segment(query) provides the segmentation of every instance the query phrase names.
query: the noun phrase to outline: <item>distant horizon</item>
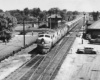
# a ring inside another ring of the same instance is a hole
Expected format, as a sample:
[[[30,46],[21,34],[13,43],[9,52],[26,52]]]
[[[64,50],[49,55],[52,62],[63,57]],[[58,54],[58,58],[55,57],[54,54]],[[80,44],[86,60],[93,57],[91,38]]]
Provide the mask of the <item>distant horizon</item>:
[[[34,8],[38,8],[40,7],[36,7],[30,8],[26,7],[22,9],[16,9],[6,10],[0,9],[3,10],[5,13],[7,11],[18,10],[22,11],[23,10],[26,8],[28,8],[30,10]],[[77,11],[79,12],[96,12],[98,11]],[[60,10],[64,10],[62,9],[61,9],[58,7],[52,7],[47,10],[46,11],[47,11],[52,8],[59,8]],[[78,10],[71,10],[65,9],[68,11],[76,11]],[[40,8],[41,11],[45,11],[46,10],[44,10]],[[99,12],[100,12],[99,10],[98,13]]]
[[[2,9],[5,13],[7,11],[18,10],[22,11],[23,10],[26,8],[28,8],[30,10],[34,8],[30,8],[26,7],[22,9],[18,9],[6,10],[4,11],[2,8],[1,11]],[[79,12],[96,12],[98,11],[77,11]],[[61,10],[64,10],[62,9],[61,9],[58,7],[52,7],[49,9],[53,8],[59,8]],[[65,9],[68,11],[76,11],[78,10],[71,10]],[[45,11],[45,10],[43,10],[40,8],[41,12],[42,11]],[[33,7],[35,8],[39,8],[39,7]],[[48,11],[50,9],[46,10],[46,11]]]
[[[99,6],[100,8],[99,2],[100,4],[100,0],[41,0],[43,1],[39,0],[0,0],[0,9],[4,10],[3,11],[15,10],[19,9],[17,10],[23,10],[25,8],[33,9],[34,8],[39,8],[43,11],[44,10],[49,10],[51,8],[57,7],[58,8],[62,10],[62,9],[66,9],[68,11],[72,11],[87,12],[100,11]]]

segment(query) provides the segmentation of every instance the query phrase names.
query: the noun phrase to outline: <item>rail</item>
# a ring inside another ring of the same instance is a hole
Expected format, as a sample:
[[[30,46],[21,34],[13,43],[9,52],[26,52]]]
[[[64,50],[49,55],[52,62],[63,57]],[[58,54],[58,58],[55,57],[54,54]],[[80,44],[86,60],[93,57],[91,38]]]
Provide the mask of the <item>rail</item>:
[[[74,32],[68,35],[71,35],[68,37],[65,36],[59,43],[54,46],[55,47],[51,49],[51,51],[44,55],[37,55],[34,57],[32,59],[17,70],[4,79],[5,80],[49,80],[53,79],[55,73],[59,65],[63,60],[63,56],[64,58],[66,54],[67,55],[70,48],[73,43],[77,33],[79,32],[76,30],[77,28],[80,29],[82,25],[78,25],[72,29],[71,28],[71,32],[74,28]]]

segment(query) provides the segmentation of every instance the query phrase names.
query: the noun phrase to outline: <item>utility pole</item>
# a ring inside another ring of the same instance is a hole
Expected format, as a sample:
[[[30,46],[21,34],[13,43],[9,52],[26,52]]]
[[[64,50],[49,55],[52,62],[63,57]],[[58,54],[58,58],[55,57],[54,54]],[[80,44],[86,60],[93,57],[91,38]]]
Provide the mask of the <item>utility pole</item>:
[[[50,13],[50,30],[51,28],[51,11]]]
[[[51,15],[50,17],[50,30],[51,28]]]
[[[25,28],[24,17],[24,13],[23,15],[23,46],[25,49]]]
[[[83,43],[83,38],[84,34],[85,24],[85,13],[83,13],[84,17],[83,18],[83,29],[82,33],[83,31],[82,40],[82,45]]]
[[[57,15],[57,7],[56,10],[56,27],[58,27]]]
[[[39,15],[38,17],[38,28],[39,26]]]

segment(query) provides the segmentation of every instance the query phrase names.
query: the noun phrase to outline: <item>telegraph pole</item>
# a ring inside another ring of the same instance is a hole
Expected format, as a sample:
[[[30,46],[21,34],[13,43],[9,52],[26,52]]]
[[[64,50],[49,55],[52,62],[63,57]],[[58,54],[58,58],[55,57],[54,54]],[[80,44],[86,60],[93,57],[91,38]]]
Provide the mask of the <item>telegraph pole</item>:
[[[57,16],[57,7],[56,9],[56,27],[58,27],[58,23]]]
[[[84,17],[83,18],[83,32],[82,39],[82,43],[83,45],[83,41],[84,31],[85,27],[84,29],[85,25],[85,13],[83,13]]]
[[[39,15],[38,17],[38,28],[39,26]]]
[[[50,25],[50,30],[51,28],[51,11],[50,14],[50,21],[49,19]]]
[[[50,17],[50,30],[51,28],[51,15]]]
[[[24,17],[24,12],[23,14],[23,46],[25,49],[25,28]]]

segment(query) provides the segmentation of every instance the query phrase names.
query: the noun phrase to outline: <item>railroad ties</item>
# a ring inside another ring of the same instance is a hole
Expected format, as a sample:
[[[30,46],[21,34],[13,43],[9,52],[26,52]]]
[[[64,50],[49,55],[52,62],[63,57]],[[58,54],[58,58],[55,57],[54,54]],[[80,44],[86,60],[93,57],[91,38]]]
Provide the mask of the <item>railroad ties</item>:
[[[80,25],[79,25],[74,28],[73,27],[73,32],[70,34],[68,35],[71,37],[66,37],[66,36],[57,44],[51,49],[51,51],[44,55],[38,54],[36,55],[30,60],[18,69],[12,73],[7,77],[4,79],[2,80],[51,80],[55,77],[56,73],[54,73],[58,71],[58,67],[60,66],[67,55],[75,39],[77,34],[78,34],[78,31],[74,31],[77,29],[80,29],[82,25],[81,23]]]

